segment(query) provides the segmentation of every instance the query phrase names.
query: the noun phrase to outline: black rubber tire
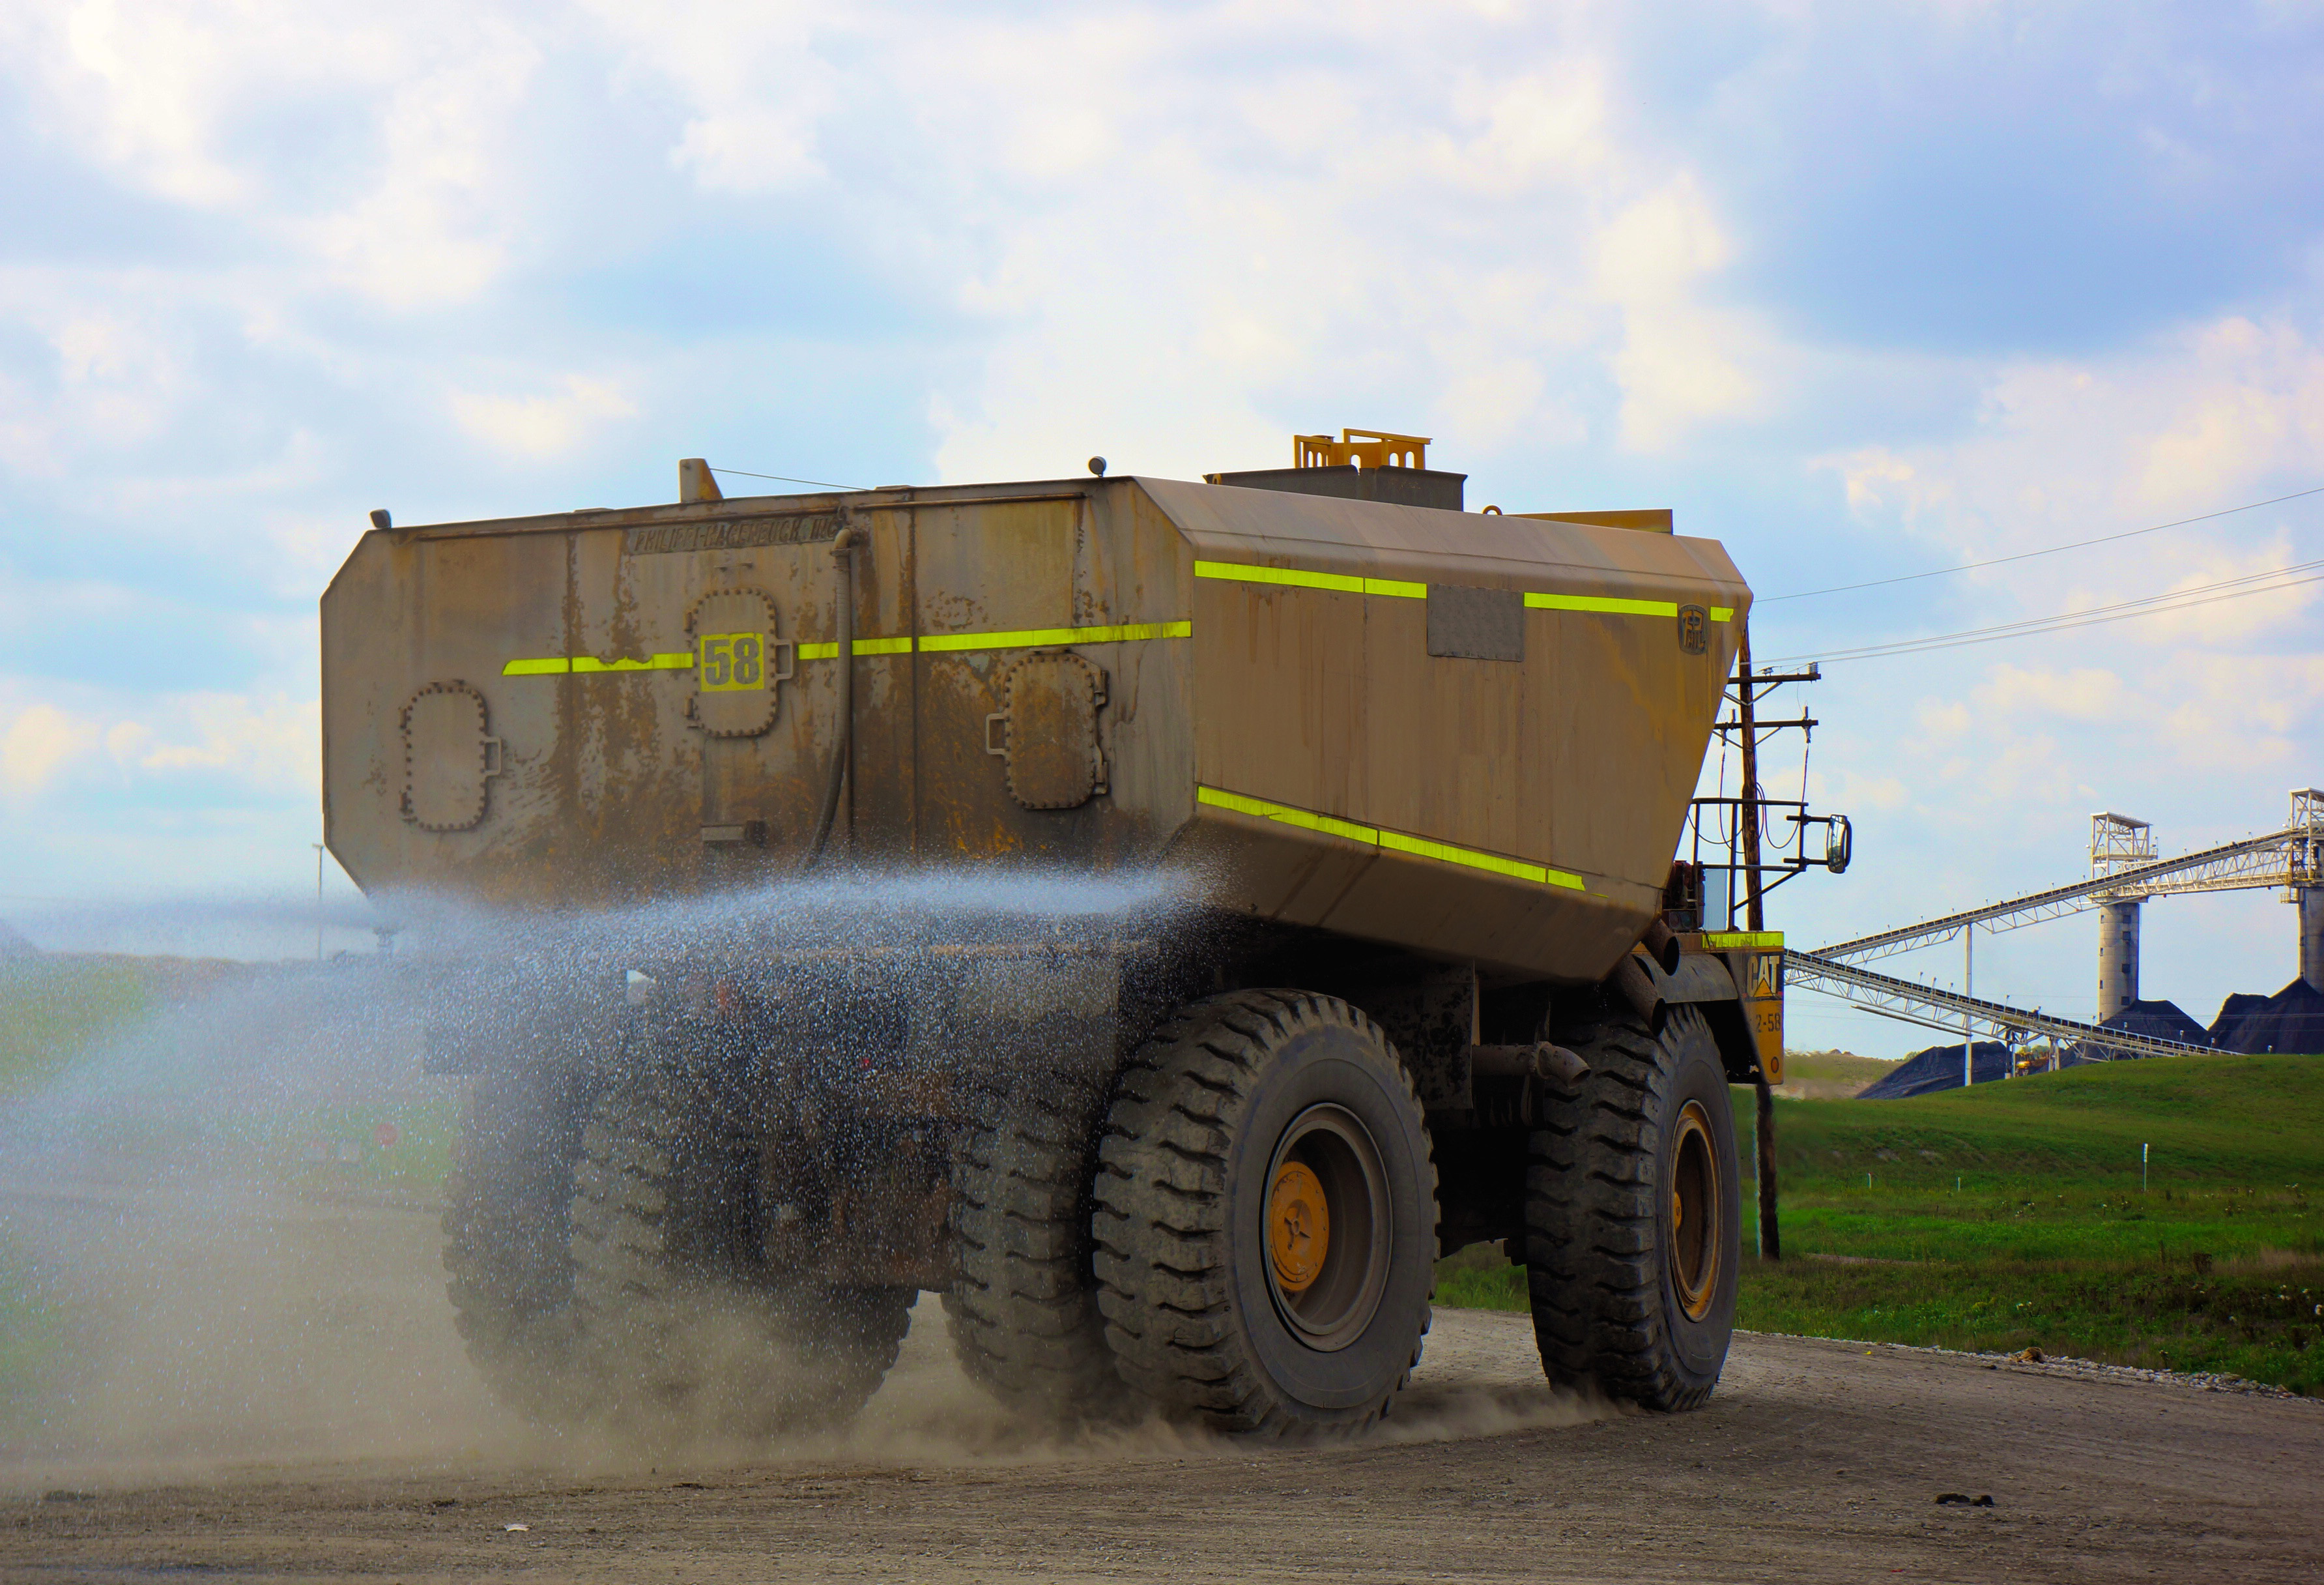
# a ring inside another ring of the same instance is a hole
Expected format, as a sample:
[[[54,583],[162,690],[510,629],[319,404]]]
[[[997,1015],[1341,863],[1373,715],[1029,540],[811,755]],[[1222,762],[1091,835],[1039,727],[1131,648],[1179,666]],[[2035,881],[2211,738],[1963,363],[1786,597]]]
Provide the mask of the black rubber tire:
[[[1732,1106],[1723,1065],[1704,1016],[1694,1007],[1674,1008],[1659,1040],[1628,1009],[1606,1005],[1583,1024],[1559,1027],[1558,1039],[1589,1063],[1591,1071],[1571,1094],[1549,1093],[1543,1124],[1531,1133],[1526,1184],[1526,1260],[1532,1314],[1544,1369],[1550,1380],[1664,1412],[1693,1409],[1708,1400],[1717,1385],[1731,1338],[1739,1263],[1740,1202]],[[1698,1319],[1681,1302],[1670,1210],[1679,1117],[1690,1100],[1700,1105],[1718,1182],[1704,1197],[1717,1206],[1716,1272],[1701,1288],[1708,1306]]]
[[[495,1395],[527,1416],[556,1423],[573,1416],[573,1268],[567,1247],[569,1205],[590,1096],[579,1079],[561,1070],[493,1073],[475,1080],[468,1094],[445,1194],[443,1259],[456,1323],[469,1355]]]
[[[903,1287],[835,1288],[788,1279],[766,1267],[757,1237],[756,1143],[742,1108],[707,1086],[659,1063],[641,1069],[604,1093],[584,1133],[570,1219],[577,1355],[599,1395],[597,1415],[617,1432],[660,1445],[709,1438],[754,1439],[841,1425],[860,1412],[895,1362],[918,1292]]]
[[[1111,1418],[1126,1409],[1129,1398],[1104,1340],[1092,1265],[1091,1188],[1107,1094],[1097,1076],[1020,1071],[982,1073],[972,1079],[972,1117],[957,1140],[953,1166],[953,1281],[942,1300],[956,1356],[965,1374],[1014,1411],[1056,1423]]]
[[[1357,1434],[1382,1417],[1416,1364],[1428,1323],[1436,1245],[1436,1181],[1424,1116],[1408,1075],[1377,1025],[1342,1000],[1294,990],[1244,990],[1192,1004],[1166,1024],[1130,1061],[1110,1113],[1095,1192],[1096,1269],[1107,1340],[1128,1383],[1165,1409],[1232,1433],[1300,1438]],[[1304,1342],[1283,1316],[1270,1286],[1264,1215],[1277,1144],[1317,1106],[1340,1108],[1367,1130],[1380,1171],[1387,1238],[1384,1286],[1346,1344],[1327,1352]]]

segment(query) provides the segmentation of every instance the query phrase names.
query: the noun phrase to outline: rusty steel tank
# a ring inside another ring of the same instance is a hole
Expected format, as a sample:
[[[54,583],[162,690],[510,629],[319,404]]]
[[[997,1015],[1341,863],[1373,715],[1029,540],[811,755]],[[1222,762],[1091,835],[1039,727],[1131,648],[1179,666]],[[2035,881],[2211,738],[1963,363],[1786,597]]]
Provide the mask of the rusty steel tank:
[[[1781,1075],[1779,942],[1692,930],[1672,863],[1751,596],[1725,552],[1655,512],[1471,513],[1419,438],[1347,431],[1297,439],[1294,468],[1178,479],[1102,477],[732,499],[691,459],[675,505],[407,527],[380,513],[322,598],[325,798],[330,851],[367,892],[458,898],[493,917],[600,921],[584,940],[468,979],[430,1061],[471,1079],[444,1254],[457,1321],[491,1381],[531,1414],[659,1435],[772,1432],[844,1419],[878,1386],[920,1291],[941,1293],[963,1367],[1015,1410],[1067,1419],[1161,1410],[1251,1435],[1352,1433],[1383,1414],[1418,1357],[1439,1254],[1496,1239],[1526,1265],[1546,1373],[1664,1410],[1697,1405],[1715,1386],[1731,1325],[1740,1210],[1729,1083]],[[1170,922],[1071,926],[1028,905],[1010,927],[817,942],[658,930],[629,950],[624,909],[780,896],[796,914],[859,906],[895,876],[1102,878],[1169,876]]]

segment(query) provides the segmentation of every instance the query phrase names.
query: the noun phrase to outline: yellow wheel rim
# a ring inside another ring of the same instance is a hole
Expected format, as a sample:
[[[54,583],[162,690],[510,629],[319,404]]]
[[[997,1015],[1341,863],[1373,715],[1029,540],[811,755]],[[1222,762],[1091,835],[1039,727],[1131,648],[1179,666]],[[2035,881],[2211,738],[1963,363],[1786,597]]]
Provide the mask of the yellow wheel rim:
[[[1709,1116],[1699,1101],[1688,1101],[1681,1110],[1675,1125],[1670,1170],[1667,1244],[1673,1284],[1683,1310],[1690,1319],[1701,1321],[1708,1314],[1718,1287],[1724,1246],[1720,1222],[1723,1196]]]
[[[1321,1273],[1330,1248],[1330,1219],[1323,1186],[1314,1172],[1302,1163],[1287,1160],[1279,1166],[1271,1190],[1267,1219],[1269,1256],[1277,1284],[1286,1293],[1305,1293]]]

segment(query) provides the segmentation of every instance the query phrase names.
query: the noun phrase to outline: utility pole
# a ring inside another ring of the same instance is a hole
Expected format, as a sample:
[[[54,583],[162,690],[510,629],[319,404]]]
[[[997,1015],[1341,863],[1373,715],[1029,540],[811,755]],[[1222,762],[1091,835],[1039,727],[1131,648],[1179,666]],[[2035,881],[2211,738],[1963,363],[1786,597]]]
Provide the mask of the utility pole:
[[[1973,1023],[1971,1015],[1964,1009],[1963,1017],[1964,1043],[1963,1088],[1973,1086]],[[1973,922],[1962,927],[1964,951],[1964,996],[1973,996]]]
[[[317,855],[316,919],[316,959],[319,963],[323,958],[323,897],[325,846],[320,843],[311,844]]]
[[[1741,635],[1738,656],[1738,724],[1742,781],[1740,810],[1747,889],[1746,921],[1748,930],[1757,933],[1765,929],[1761,874],[1760,816],[1754,689],[1748,625]],[[1755,1083],[1759,1250],[1763,1259],[1780,1260],[1780,1250],[1772,1093],[1763,1068]]]

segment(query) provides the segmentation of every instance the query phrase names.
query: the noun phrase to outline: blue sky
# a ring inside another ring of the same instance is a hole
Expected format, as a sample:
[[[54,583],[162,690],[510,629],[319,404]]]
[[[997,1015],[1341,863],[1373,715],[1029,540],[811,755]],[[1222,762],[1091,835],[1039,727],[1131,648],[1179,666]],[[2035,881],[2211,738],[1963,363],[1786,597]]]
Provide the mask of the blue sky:
[[[1787,594],[2088,538],[2324,485],[2324,11],[2315,5],[167,5],[51,1],[0,12],[0,913],[73,899],[290,891],[308,883],[317,818],[313,600],[374,505],[410,522],[666,498],[678,458],[857,484],[1057,475],[1102,451],[1120,469],[1177,476],[1275,462],[1291,431],[1366,425],[1429,433],[1481,505],[1673,505],[1684,530],[1722,537],[1763,595]],[[2148,620],[1930,656],[1836,665],[1815,693],[1817,799],[1858,818],[1857,868],[1787,888],[1778,922],[1811,942],[2079,874],[2090,810],[2115,806],[2156,820],[2167,850],[2277,824],[2287,788],[2324,780],[2324,661],[2313,589],[2293,589]],[[1770,656],[2079,608],[2324,556],[2324,496],[2104,548],[1764,609],[1754,641]],[[2291,910],[2250,893],[2151,908],[2146,984],[2206,1018],[2228,989],[2273,989],[2292,973]],[[2088,1011],[2094,926],[2086,919],[1979,941],[1979,985],[2064,1011]],[[1915,1035],[1797,997],[1797,1035],[1894,1053]]]

